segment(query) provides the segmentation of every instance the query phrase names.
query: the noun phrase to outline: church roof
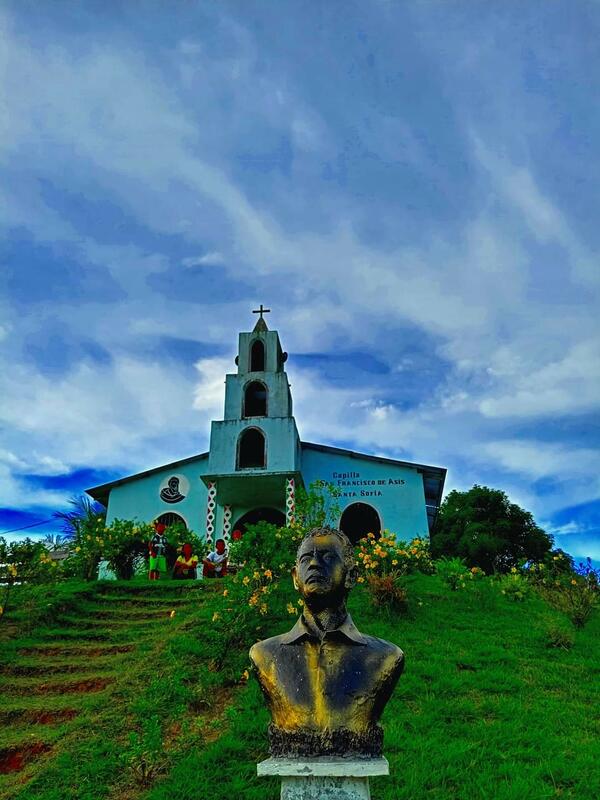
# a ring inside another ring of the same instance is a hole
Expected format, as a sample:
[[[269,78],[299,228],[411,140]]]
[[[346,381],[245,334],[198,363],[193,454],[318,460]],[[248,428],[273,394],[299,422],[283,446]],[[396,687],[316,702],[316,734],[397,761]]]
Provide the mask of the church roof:
[[[268,331],[268,328],[266,322],[262,316],[257,320],[257,321],[253,330],[253,332],[263,332]]]
[[[108,504],[108,498],[111,490],[116,487],[138,479],[150,476],[161,471],[181,466],[203,458],[207,458],[210,453],[206,452],[162,465],[100,485],[85,490],[92,498],[106,507]]]

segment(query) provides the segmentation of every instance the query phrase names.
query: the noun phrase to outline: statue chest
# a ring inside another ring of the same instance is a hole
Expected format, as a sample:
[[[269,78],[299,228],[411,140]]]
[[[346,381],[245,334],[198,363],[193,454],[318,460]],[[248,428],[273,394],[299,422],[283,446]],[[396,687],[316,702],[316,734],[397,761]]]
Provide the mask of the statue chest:
[[[288,730],[299,728],[336,728],[343,727],[356,730],[365,728],[377,721],[378,696],[382,681],[381,664],[366,647],[339,641],[326,639],[321,642],[310,640],[281,646],[275,654],[265,680],[261,679],[263,690],[267,694],[275,725]]]

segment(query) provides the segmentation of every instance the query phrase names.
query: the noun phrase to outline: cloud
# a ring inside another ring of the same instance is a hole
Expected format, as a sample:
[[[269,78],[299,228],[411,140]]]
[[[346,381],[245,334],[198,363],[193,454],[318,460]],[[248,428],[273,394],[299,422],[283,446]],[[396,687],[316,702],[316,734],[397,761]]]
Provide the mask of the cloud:
[[[171,16],[168,27],[159,12],[149,12],[143,32],[134,27],[116,35],[109,21],[92,13],[77,13],[77,36],[61,14],[31,18],[15,5],[2,10],[4,70],[21,78],[1,88],[4,223],[15,244],[9,263],[12,291],[2,303],[0,421],[7,431],[3,463],[18,500],[26,502],[27,474],[67,470],[85,464],[130,470],[165,462],[206,447],[209,419],[222,417],[224,373],[232,369],[231,358],[197,358],[197,353],[233,351],[237,332],[252,326],[250,309],[265,301],[291,355],[288,366],[302,437],[450,467],[449,485],[465,488],[476,481],[499,485],[540,514],[598,496],[594,433],[585,421],[598,411],[597,245],[595,169],[582,133],[595,129],[595,105],[567,99],[587,83],[575,48],[550,46],[553,36],[538,38],[508,11],[470,14],[458,27],[422,4],[409,11],[379,7],[367,20],[352,8],[331,30],[327,48],[321,48],[322,15],[306,10],[278,31],[266,9],[251,18],[216,6]],[[294,352],[339,359],[335,376],[325,360],[317,370],[293,361]],[[164,341],[191,342],[189,364],[175,358]],[[370,372],[351,360],[356,352],[376,360],[382,370]],[[304,58],[305,41],[315,42],[309,66]]]
[[[189,268],[200,266],[218,266],[224,264],[225,260],[223,255],[216,251],[212,251],[201,256],[184,258],[181,263],[184,267]]]
[[[573,448],[563,445],[545,442],[526,440],[491,441],[484,446],[487,454],[504,468],[536,479],[551,476],[564,480],[585,477],[600,488],[597,477],[600,465],[600,454],[597,450],[589,448]]]
[[[552,415],[580,413],[597,409],[600,404],[600,341],[596,339],[580,342],[573,346],[562,359],[548,363],[526,374],[522,369],[509,368],[504,370],[504,386],[495,385],[495,395],[482,398],[478,408],[487,417],[541,417]]]

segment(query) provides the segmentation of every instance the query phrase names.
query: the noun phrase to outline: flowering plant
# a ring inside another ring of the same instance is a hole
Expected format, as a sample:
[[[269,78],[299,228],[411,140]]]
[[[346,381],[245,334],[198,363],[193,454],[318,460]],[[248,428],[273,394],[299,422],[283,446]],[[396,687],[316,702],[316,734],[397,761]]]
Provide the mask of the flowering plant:
[[[359,541],[357,555],[363,578],[373,574],[381,576],[391,574],[399,576],[415,572],[430,574],[434,573],[434,565],[430,554],[428,541],[423,538],[416,537],[408,543],[400,540],[396,540],[395,534],[385,530],[378,539],[372,532]]]
[[[428,544],[424,539],[416,538],[408,543],[396,539],[395,534],[385,530],[378,539],[372,532],[358,542],[357,556],[359,569],[358,583],[367,583],[374,605],[393,607],[399,610],[405,610],[407,606],[407,591],[401,579],[407,574],[418,571],[430,574],[433,570]]]

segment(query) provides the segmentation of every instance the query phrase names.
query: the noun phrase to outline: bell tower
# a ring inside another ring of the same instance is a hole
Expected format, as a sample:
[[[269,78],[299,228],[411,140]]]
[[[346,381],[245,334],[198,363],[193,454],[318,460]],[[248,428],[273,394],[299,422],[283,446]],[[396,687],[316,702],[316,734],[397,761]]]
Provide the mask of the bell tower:
[[[228,538],[236,521],[254,510],[263,509],[278,514],[289,523],[293,519],[295,486],[300,477],[301,450],[299,437],[292,411],[292,398],[287,375],[284,368],[288,353],[283,352],[277,331],[269,331],[263,315],[269,312],[262,305],[255,313],[260,314],[253,331],[239,333],[238,352],[236,357],[237,373],[226,375],[224,420],[212,422],[211,430],[208,474],[202,478],[208,487],[207,538]]]

